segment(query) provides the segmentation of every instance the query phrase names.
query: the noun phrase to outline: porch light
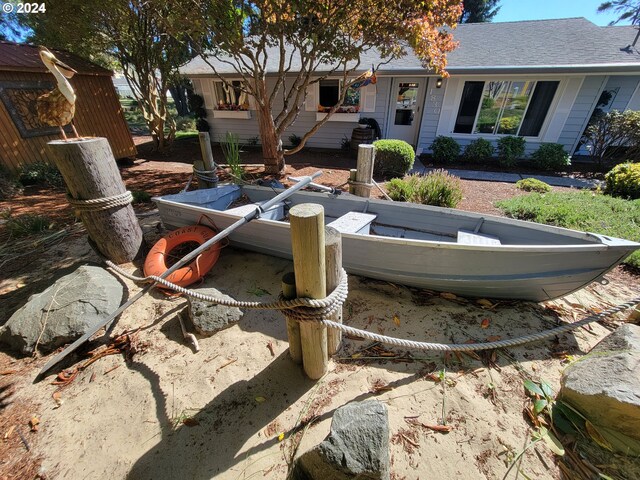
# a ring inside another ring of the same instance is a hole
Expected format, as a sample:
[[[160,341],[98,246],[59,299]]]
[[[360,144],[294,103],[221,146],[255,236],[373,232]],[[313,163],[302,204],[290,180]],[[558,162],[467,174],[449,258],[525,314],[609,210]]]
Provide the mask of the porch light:
[[[443,78],[441,77],[436,80],[436,88],[441,88],[443,82]]]

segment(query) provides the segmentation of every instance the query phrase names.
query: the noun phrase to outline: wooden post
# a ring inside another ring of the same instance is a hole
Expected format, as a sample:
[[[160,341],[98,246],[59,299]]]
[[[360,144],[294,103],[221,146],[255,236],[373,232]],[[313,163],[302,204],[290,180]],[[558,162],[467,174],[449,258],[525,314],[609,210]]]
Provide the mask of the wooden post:
[[[319,299],[326,297],[324,210],[322,206],[317,204],[299,204],[291,208],[289,212],[291,229],[292,249],[293,256],[297,297],[303,297]],[[300,329],[303,363],[304,370],[308,377],[315,380],[319,379],[327,372],[328,366],[327,341],[327,327],[310,322],[300,322]]]
[[[375,154],[375,149],[374,145],[362,144],[358,146],[357,169],[355,181],[362,183],[372,185]],[[353,193],[358,196],[368,198],[370,198],[371,186],[363,185],[354,185]]]
[[[357,169],[350,169],[349,180],[351,183],[351,181],[355,181],[357,176]],[[355,185],[349,183],[349,193],[351,194],[355,194]]]
[[[218,181],[217,172],[216,174],[217,166],[214,161],[211,146],[210,136],[208,132],[199,132],[199,139],[202,157],[202,161],[198,160],[194,160],[194,168],[203,171],[213,172],[206,175],[213,180],[212,181],[208,181],[198,178],[198,185],[199,189],[208,188],[213,188],[217,187]]]
[[[325,227],[325,251],[326,273],[326,287],[328,293],[332,292],[338,285],[340,281],[342,265],[342,248],[341,233],[336,229],[332,227]],[[329,357],[334,354],[341,348],[342,332],[335,329],[328,329],[327,334],[327,348]],[[337,311],[330,315],[327,319],[338,323],[342,323],[342,306]]]
[[[302,353],[299,321],[290,318],[285,315],[287,330],[287,334],[289,345],[289,353],[293,361],[297,364],[302,364]],[[296,289],[295,276],[294,272],[288,272],[282,278],[282,291],[284,299],[291,299],[296,298]]]
[[[107,198],[126,193],[126,188],[120,174],[107,138],[85,138],[68,141],[56,140],[48,143],[58,168],[64,179],[70,194],[75,200],[85,200]],[[118,264],[129,262],[138,256],[143,246],[143,235],[131,203],[121,206],[116,206],[104,210],[80,211],[80,217],[91,239],[101,254]]]

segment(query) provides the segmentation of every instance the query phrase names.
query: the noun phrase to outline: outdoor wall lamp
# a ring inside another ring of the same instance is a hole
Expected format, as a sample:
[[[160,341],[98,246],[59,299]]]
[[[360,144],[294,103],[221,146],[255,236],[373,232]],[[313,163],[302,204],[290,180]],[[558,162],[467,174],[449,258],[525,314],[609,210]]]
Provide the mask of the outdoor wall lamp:
[[[440,88],[442,87],[443,79],[442,77],[441,77],[436,80],[436,88]]]

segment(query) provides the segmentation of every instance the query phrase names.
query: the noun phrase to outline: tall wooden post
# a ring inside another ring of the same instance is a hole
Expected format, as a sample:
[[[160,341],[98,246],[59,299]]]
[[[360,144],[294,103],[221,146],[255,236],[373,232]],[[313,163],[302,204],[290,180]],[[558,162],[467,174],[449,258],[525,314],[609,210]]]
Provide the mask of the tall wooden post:
[[[369,198],[372,186],[375,155],[375,149],[374,145],[362,144],[358,146],[357,169],[355,175],[355,179],[359,184],[353,185],[353,188],[350,187],[350,192],[361,197]]]
[[[324,211],[323,206],[316,204],[300,204],[293,207],[289,210],[296,289],[297,297],[304,297],[318,299],[326,297],[325,248]],[[303,363],[304,370],[308,377],[315,380],[319,379],[327,372],[328,366],[327,341],[327,330],[324,326],[311,322],[300,322],[300,329]]]
[[[198,177],[198,185],[200,189],[207,188],[213,188],[217,187],[218,181],[217,173],[216,172],[217,166],[214,161],[211,145],[210,137],[208,132],[199,132],[199,139],[202,157],[202,161],[198,160],[194,160],[194,168],[203,171],[211,172],[206,175],[211,180],[205,180]]]
[[[332,227],[325,227],[325,251],[326,273],[326,284],[327,292],[332,292],[338,285],[340,281],[342,266],[342,248],[341,233],[336,229]],[[342,335],[341,331],[334,329],[328,329],[327,336],[327,348],[329,356],[334,354],[341,348]],[[337,311],[330,315],[327,319],[338,323],[342,323],[342,306]]]
[[[88,138],[68,141],[56,140],[48,143],[56,164],[62,175],[73,200],[90,200],[122,197],[126,190],[109,144],[106,138]],[[131,204],[127,203],[103,209],[93,208],[79,210],[79,215],[91,239],[102,255],[119,264],[128,262],[136,258],[143,245],[143,235]]]
[[[290,318],[285,315],[289,348],[289,353],[295,364],[302,364],[302,352],[300,332],[300,325],[298,321]],[[291,299],[296,298],[296,289],[295,276],[294,272],[289,272],[282,277],[282,291],[284,299]]]

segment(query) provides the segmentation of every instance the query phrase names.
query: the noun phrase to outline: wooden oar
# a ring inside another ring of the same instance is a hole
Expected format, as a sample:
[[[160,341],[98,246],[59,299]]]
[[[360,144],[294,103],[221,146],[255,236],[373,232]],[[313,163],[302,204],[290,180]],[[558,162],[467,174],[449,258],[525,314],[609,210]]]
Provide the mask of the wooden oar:
[[[163,273],[160,277],[165,278],[192,260],[205,250],[231,234],[235,230],[254,219],[259,217],[261,212],[269,209],[275,205],[312,182],[312,180],[323,174],[319,171],[310,176],[301,177],[300,181],[288,189],[280,193],[272,199],[261,205],[255,204],[255,210],[249,213],[188,254]],[[130,306],[147,293],[156,284],[153,283],[146,286],[139,292],[119,308],[110,316],[92,327],[81,337],[75,341],[62,351],[49,360],[33,381],[35,382],[39,381],[43,377],[45,373],[88,340],[99,330],[113,321]]]

